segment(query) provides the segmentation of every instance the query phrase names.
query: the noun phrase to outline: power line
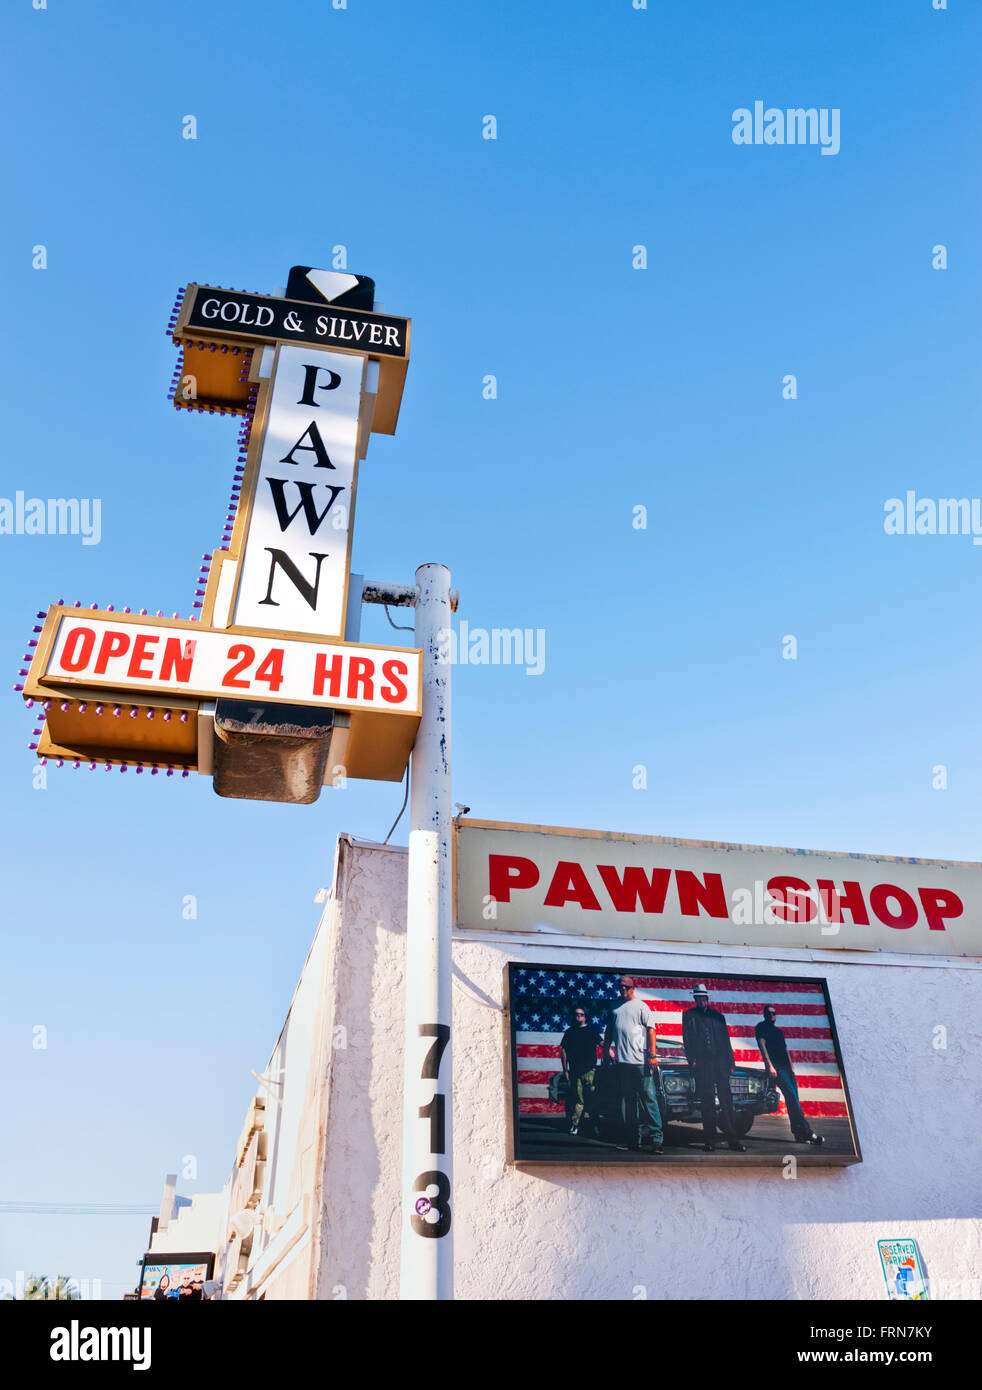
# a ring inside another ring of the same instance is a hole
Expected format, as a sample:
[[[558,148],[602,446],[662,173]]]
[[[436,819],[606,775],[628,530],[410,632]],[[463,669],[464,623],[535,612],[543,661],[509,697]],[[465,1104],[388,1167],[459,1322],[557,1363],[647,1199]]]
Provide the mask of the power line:
[[[84,1203],[62,1203],[8,1202],[0,1201],[0,1213],[13,1214],[21,1213],[28,1214],[151,1216],[158,1214],[160,1204]]]
[[[404,813],[408,802],[410,769],[407,763],[405,778],[405,793],[402,806],[394,822],[385,838],[384,844],[388,844],[390,837],[396,828]]]

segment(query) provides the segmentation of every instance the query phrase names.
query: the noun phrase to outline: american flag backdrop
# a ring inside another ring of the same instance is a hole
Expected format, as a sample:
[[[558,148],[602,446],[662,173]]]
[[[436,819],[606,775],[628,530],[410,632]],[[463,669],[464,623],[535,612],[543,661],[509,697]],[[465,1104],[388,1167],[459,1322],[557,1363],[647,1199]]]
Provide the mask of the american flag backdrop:
[[[710,1005],[725,1015],[736,1064],[764,1069],[754,1034],[765,1004],[774,1004],[797,1081],[802,1109],[808,1117],[848,1117],[846,1099],[821,982],[703,976],[634,974],[636,996],[647,1002],[655,1017],[660,1061],[682,1060],[682,1012],[693,1005],[692,990],[699,983],[708,989]],[[564,1115],[564,1106],[549,1101],[548,1079],[561,1068],[560,1044],[577,1004],[585,1007],[588,1023],[603,1035],[610,1007],[622,1000],[617,984],[621,974],[534,967],[512,967],[511,1003],[517,1060],[519,1114]],[[779,1114],[787,1114],[782,1100]]]

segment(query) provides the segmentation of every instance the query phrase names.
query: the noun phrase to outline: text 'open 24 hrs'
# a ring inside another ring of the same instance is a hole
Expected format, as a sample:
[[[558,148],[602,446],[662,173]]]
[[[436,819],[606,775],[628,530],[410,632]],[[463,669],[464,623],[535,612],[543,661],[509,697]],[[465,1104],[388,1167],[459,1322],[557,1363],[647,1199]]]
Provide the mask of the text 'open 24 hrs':
[[[420,656],[415,650],[280,638],[261,633],[221,632],[185,624],[144,621],[130,623],[75,614],[61,619],[42,678],[63,686],[72,681],[88,687],[217,698],[225,696],[340,708],[389,710],[412,714],[419,713]]]

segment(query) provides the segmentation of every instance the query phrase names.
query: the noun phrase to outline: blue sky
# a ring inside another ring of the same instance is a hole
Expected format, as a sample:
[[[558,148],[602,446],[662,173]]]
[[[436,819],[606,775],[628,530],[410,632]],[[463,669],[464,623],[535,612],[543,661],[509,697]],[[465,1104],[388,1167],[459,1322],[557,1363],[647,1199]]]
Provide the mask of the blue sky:
[[[480,817],[724,840],[981,860],[978,605],[982,551],[966,536],[885,536],[886,498],[978,496],[979,7],[957,0],[940,13],[926,0],[649,4],[507,0],[491,5],[350,0],[347,8],[249,1],[15,4],[5,7],[3,283],[6,403],[1,494],[102,498],[102,539],[0,535],[3,643],[12,684],[37,610],[60,598],[189,614],[200,557],[218,542],[235,456],[235,422],[176,413],[165,398],[176,356],[164,332],[176,289],[190,280],[271,292],[295,263],[326,266],[339,243],[390,311],[413,317],[413,353],[397,436],[375,436],[360,478],[353,568],[376,578],[408,583],[423,560],[448,563],[470,627],[543,629],[547,669],[461,666],[454,684],[454,794]],[[0,955],[0,1056],[8,1133],[0,1162],[0,1202],[158,1203],[164,1175],[195,1155],[199,1180],[180,1184],[187,1195],[221,1186],[248,1100],[277,1035],[316,922],[338,831],[383,838],[402,801],[397,785],[360,783],[303,808],[217,799],[205,777],[184,782],[53,769],[35,790],[27,713],[11,692],[0,709],[5,918]],[[108,1296],[133,1285],[148,1218],[0,1214],[0,1278],[24,1269],[101,1279]],[[841,109],[841,148],[733,145],[732,112],[755,102]],[[363,639],[389,640],[384,613],[366,609]],[[948,247],[948,270],[932,269],[934,245]],[[31,268],[36,244],[47,246],[48,269]],[[36,1024],[48,1028],[47,1050],[31,1048]],[[797,637],[797,660],[782,659],[784,636]],[[790,372],[799,398],[781,398]]]

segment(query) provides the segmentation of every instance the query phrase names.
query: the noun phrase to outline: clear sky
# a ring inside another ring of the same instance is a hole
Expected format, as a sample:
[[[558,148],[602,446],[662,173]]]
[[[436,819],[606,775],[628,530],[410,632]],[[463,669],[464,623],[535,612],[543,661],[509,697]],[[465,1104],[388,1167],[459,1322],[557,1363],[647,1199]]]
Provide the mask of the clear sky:
[[[481,817],[709,839],[982,860],[978,607],[982,552],[968,536],[884,534],[887,498],[979,496],[979,67],[982,8],[968,0],[761,1],[673,0],[501,0],[497,3],[185,1],[11,0],[4,8],[2,261],[6,403],[1,493],[102,499],[102,540],[0,534],[3,642],[12,686],[37,610],[60,598],[190,614],[200,556],[218,543],[235,456],[235,421],[178,414],[165,399],[176,355],[164,332],[176,289],[190,280],[272,292],[295,262],[328,267],[334,246],[347,246],[349,270],[373,276],[386,309],[413,317],[413,352],[397,436],[374,438],[360,477],[353,567],[373,578],[408,583],[421,561],[448,563],[470,628],[542,629],[546,670],[467,665],[454,674],[454,795]],[[5,1103],[0,1202],[158,1205],[164,1175],[196,1156],[186,1195],[219,1187],[309,946],[338,831],[382,839],[402,802],[400,786],[361,782],[298,807],[217,799],[207,778],[183,780],[53,769],[36,789],[28,714],[10,690],[0,706],[4,916],[0,962],[0,1065]],[[0,1212],[0,1278],[32,1270],[99,1280],[112,1297],[134,1284],[149,1217]],[[732,113],[754,105],[839,109],[842,147],[734,144]],[[380,609],[365,610],[364,639],[395,639]],[[47,247],[47,270],[32,269],[34,246]],[[932,268],[934,246],[947,247],[948,269]]]

